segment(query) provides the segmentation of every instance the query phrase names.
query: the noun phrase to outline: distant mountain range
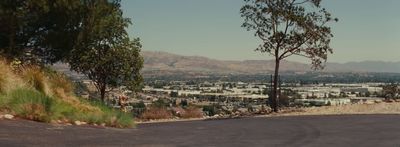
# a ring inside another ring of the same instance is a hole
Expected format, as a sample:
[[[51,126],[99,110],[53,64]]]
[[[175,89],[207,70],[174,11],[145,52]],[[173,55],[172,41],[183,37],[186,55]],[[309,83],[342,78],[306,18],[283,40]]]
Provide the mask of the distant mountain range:
[[[248,74],[271,73],[274,71],[274,60],[253,60],[235,61],[219,60],[198,56],[183,56],[165,52],[143,51],[142,54],[144,58],[144,68],[143,70],[144,74],[163,74],[186,73],[197,74],[195,73],[210,74]],[[377,72],[400,73],[400,62],[367,61],[361,62],[335,63],[327,63],[325,69],[320,72]],[[288,61],[282,61],[280,68],[280,72],[305,72],[312,71],[310,65],[298,62]]]
[[[357,62],[337,63],[327,63],[326,70],[326,71],[331,72],[375,72],[394,73],[400,73],[400,62],[395,62],[375,61],[363,61],[361,62]]]
[[[144,67],[142,71],[144,77],[176,76],[196,77],[201,76],[205,76],[214,74],[219,75],[245,75],[268,74],[273,73],[274,69],[274,60],[255,60],[235,61],[219,60],[198,56],[183,56],[165,52],[143,51],[142,54],[144,58]],[[361,62],[335,63],[327,63],[326,68],[318,72],[333,73],[346,73],[350,72],[363,73],[371,72],[380,73],[400,73],[400,62],[367,61]],[[288,61],[282,61],[280,68],[281,73],[297,73],[301,74],[313,71],[310,67],[310,65],[298,62]],[[68,64],[58,63],[53,65],[53,68],[69,75],[75,79],[80,79],[85,77],[83,75],[69,70]]]

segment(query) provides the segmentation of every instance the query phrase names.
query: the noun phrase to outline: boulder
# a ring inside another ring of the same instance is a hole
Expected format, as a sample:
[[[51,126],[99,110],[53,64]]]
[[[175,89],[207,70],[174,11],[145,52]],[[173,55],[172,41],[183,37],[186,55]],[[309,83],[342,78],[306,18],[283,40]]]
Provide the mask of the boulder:
[[[13,115],[9,114],[5,114],[3,117],[7,119],[13,119],[15,117]]]
[[[80,121],[74,121],[74,124],[79,126],[80,125],[84,124]]]

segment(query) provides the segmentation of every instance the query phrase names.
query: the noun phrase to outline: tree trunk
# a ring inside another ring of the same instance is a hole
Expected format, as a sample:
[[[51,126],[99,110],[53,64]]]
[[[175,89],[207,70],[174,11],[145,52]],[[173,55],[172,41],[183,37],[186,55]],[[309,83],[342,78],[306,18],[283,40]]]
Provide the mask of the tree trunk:
[[[106,85],[104,84],[105,85],[101,85],[100,89],[101,99],[104,104],[105,101],[105,97],[106,89]]]
[[[279,69],[280,61],[278,58],[275,62],[275,71],[273,81],[273,89],[272,93],[273,91],[272,100],[272,104],[271,106],[274,112],[278,112],[278,105],[279,101],[278,94],[278,85]]]

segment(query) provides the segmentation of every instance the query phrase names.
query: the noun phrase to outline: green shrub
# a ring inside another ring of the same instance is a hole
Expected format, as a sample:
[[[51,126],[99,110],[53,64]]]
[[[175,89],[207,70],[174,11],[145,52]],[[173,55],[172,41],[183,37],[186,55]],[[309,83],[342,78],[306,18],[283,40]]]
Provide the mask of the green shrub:
[[[99,108],[99,111],[91,110],[86,110],[79,107],[79,105],[75,105],[64,101],[63,100],[50,97],[36,90],[32,89],[23,88],[19,88],[12,91],[6,96],[4,95],[0,95],[0,109],[8,109],[18,117],[26,118],[32,120],[44,122],[49,122],[52,120],[61,120],[70,122],[79,121],[84,121],[90,124],[99,124],[104,123],[108,126],[125,128],[126,127],[134,127],[133,117],[129,114],[131,113],[126,113],[116,110],[110,108],[100,102],[96,102],[82,101],[82,105],[88,105]]]
[[[4,111],[8,109],[7,104],[7,100],[5,95],[0,95],[0,112]]]
[[[115,112],[117,113],[117,118],[116,123],[117,121],[117,126],[115,127],[133,127],[134,125],[134,123],[132,117],[132,116],[134,116],[129,113],[122,112],[120,111]]]
[[[78,111],[78,109],[72,106],[72,105],[59,100],[54,100],[56,101],[51,107],[51,112],[50,116],[52,120],[68,120],[73,121],[76,116],[75,116]]]
[[[158,100],[153,102],[152,105],[152,107],[160,108],[169,107],[169,102],[166,102],[169,100],[165,99],[158,99]]]
[[[104,104],[103,102],[99,101],[94,101],[80,100],[84,103],[90,104],[91,105],[100,109],[102,113],[102,115],[94,114],[88,114],[88,118],[85,119],[88,119],[90,121],[94,121],[100,123],[106,123],[107,126],[118,127],[123,128],[130,127],[134,127],[133,114],[129,113],[121,112],[123,111],[113,109]]]
[[[6,87],[4,87],[8,84],[6,80],[7,80],[4,74],[0,74],[0,93],[4,93],[6,91]]]
[[[11,93],[7,96],[10,98],[8,102],[9,107],[16,115],[33,120],[47,122],[50,120],[49,115],[50,110],[53,103],[53,99],[41,93],[34,90],[26,89],[18,89],[11,91]]]
[[[220,113],[220,106],[216,105],[210,105],[206,106],[203,106],[203,111],[207,113],[209,117],[210,116],[213,116]]]

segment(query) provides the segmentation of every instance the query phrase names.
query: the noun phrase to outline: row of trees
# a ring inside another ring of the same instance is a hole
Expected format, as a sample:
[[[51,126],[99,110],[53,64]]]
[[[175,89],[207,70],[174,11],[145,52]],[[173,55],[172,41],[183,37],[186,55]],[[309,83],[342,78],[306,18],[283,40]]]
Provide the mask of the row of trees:
[[[125,85],[132,90],[136,90],[142,81],[142,78],[139,71],[142,68],[143,60],[140,54],[141,45],[138,38],[130,39],[126,29],[131,23],[130,19],[123,17],[120,2],[120,0],[2,0],[0,3],[0,54],[10,60],[19,60],[24,61],[27,55],[33,56],[34,61],[40,65],[51,64],[57,62],[65,62],[69,64],[72,70],[85,74],[97,84],[95,84],[101,95],[101,99],[104,100],[107,87],[113,87]]]

